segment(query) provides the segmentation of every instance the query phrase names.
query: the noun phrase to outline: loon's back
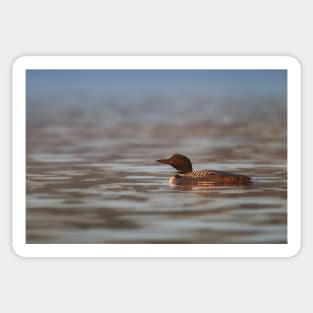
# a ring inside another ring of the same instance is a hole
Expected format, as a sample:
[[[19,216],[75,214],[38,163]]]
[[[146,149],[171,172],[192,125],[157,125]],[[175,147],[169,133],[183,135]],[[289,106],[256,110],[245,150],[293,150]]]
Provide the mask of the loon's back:
[[[170,178],[170,184],[179,185],[215,185],[213,184],[220,185],[233,185],[237,184],[242,185],[251,183],[251,179],[250,177],[238,174],[234,174],[225,172],[210,170],[197,170],[192,172],[181,175],[178,174]]]

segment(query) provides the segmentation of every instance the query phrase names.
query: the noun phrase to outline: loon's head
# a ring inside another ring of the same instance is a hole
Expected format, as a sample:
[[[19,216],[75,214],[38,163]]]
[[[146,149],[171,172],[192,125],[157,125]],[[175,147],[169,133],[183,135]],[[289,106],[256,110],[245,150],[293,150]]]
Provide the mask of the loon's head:
[[[190,160],[185,156],[178,154],[174,154],[173,156],[168,159],[166,159],[156,160],[159,162],[173,166],[176,170],[177,169],[179,174],[185,174],[191,172],[192,172],[192,164]]]

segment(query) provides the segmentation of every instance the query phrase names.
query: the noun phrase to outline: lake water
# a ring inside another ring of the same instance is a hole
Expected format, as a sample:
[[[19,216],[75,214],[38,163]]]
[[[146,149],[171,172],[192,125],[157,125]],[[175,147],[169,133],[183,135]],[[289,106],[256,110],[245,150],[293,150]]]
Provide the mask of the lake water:
[[[286,112],[282,110],[260,110],[256,113],[253,108],[241,107],[226,114],[225,107],[220,111],[207,111],[202,107],[195,110],[192,105],[168,111],[155,105],[144,111],[142,107],[130,109],[106,105],[96,108],[28,108],[27,131],[27,243],[287,243],[287,153]],[[253,177],[254,184],[247,186],[176,188],[169,186],[168,180],[174,173],[174,169],[156,162],[157,159],[170,157],[174,153],[186,154],[193,162],[194,169],[212,169],[244,174]]]

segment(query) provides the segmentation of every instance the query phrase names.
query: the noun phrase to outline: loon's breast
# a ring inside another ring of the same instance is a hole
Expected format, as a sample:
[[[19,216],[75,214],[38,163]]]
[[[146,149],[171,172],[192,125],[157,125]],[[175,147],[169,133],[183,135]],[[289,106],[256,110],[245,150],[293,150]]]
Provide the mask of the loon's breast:
[[[210,170],[198,170],[182,175],[178,174],[170,178],[169,183],[172,185],[229,185],[233,185],[237,184],[242,185],[251,183],[251,179],[250,177],[238,174],[234,174],[225,172]]]

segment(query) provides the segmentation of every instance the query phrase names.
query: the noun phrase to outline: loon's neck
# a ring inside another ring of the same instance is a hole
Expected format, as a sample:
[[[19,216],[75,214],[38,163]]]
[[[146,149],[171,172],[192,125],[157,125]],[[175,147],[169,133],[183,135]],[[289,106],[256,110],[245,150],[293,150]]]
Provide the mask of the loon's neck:
[[[182,173],[177,172],[175,175],[175,178],[180,179],[178,178],[182,178],[188,174],[192,172]]]

